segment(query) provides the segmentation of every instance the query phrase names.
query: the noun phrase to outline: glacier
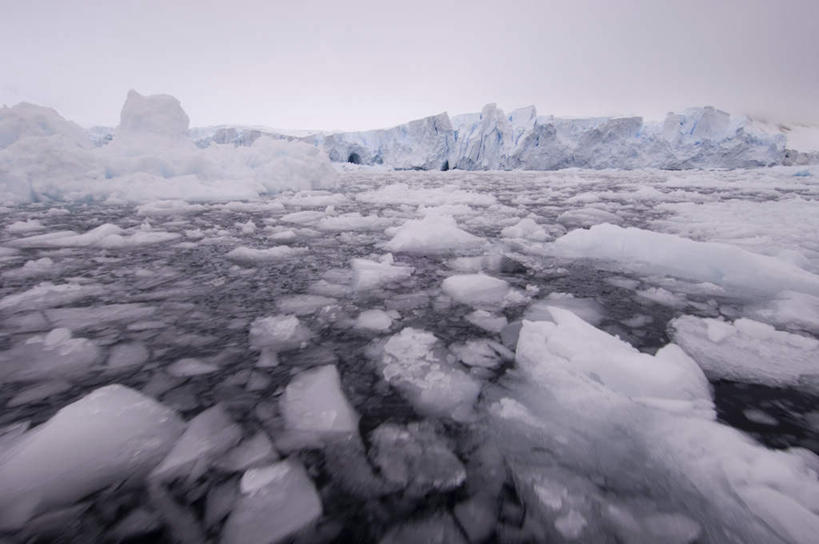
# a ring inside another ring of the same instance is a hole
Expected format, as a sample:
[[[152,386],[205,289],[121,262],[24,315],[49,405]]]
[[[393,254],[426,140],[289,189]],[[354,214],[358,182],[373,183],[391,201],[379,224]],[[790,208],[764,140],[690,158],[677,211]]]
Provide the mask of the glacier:
[[[514,170],[551,170],[575,167],[599,169],[612,168],[634,169],[647,167],[674,170],[698,168],[746,168],[784,164],[797,155],[786,147],[786,136],[745,116],[734,116],[710,106],[688,109],[681,113],[669,113],[662,122],[645,121],[640,117],[570,119],[538,115],[534,106],[517,109],[507,114],[495,104],[488,104],[478,113],[450,116],[442,113],[383,130],[337,133],[303,138],[326,151],[332,161],[366,165],[379,165],[398,170]]]

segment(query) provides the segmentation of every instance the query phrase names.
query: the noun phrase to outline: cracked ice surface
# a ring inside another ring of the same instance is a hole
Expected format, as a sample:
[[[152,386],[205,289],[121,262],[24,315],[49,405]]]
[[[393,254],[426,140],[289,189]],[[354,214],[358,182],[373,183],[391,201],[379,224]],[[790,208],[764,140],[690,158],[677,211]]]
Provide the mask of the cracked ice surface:
[[[133,205],[65,202],[12,205],[0,209],[0,540],[122,540],[236,542],[322,541],[569,542],[812,542],[819,529],[819,395],[818,168],[778,168],[726,171],[394,172],[355,170],[340,173],[337,190],[289,192],[250,201],[209,203],[168,200]]]

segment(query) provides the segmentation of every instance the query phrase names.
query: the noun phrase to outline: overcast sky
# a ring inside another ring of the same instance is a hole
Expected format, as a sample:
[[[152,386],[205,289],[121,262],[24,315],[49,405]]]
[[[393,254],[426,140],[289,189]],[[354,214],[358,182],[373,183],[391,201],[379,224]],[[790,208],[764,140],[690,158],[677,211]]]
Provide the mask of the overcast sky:
[[[688,106],[711,104],[731,112],[752,114],[778,121],[819,124],[819,0],[698,0],[500,1],[464,0],[230,1],[180,0],[146,1],[0,0],[0,105],[28,101],[51,106],[81,124],[115,125],[128,88],[145,93],[169,93],[180,99],[194,126],[225,123],[258,124],[281,128],[348,129],[380,128],[443,111],[453,114],[480,110],[485,103],[495,102],[506,111],[533,103],[541,114],[573,116],[641,114],[653,119]]]

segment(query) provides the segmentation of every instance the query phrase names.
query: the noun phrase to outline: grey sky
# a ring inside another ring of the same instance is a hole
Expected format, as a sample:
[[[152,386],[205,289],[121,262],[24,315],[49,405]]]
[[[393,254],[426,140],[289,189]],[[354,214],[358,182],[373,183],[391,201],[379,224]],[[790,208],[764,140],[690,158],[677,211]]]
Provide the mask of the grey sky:
[[[262,124],[281,128],[373,129],[448,110],[452,114],[479,110],[486,102],[496,102],[506,110],[534,103],[540,113],[573,116],[634,113],[656,118],[688,106],[711,104],[736,113],[747,113],[779,121],[819,124],[819,0],[693,0],[507,1],[503,2],[434,0],[378,1],[229,1],[181,0],[147,1],[0,0],[0,102],[10,105],[24,100],[55,107],[65,116],[83,124],[116,124],[127,90],[173,94],[181,100],[194,125],[225,123]]]

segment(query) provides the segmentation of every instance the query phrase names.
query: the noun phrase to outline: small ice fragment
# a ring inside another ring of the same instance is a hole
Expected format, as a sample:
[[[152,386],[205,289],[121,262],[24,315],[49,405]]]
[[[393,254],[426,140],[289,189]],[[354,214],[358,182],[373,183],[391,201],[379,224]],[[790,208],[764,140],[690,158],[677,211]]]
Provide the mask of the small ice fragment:
[[[171,375],[177,377],[185,377],[201,375],[211,373],[220,370],[218,366],[214,364],[205,362],[196,358],[183,358],[169,365],[165,370]]]
[[[116,345],[112,348],[108,358],[107,365],[111,368],[118,368],[136,366],[143,364],[148,360],[150,354],[144,343],[140,342],[132,342],[128,343],[121,343]]]

